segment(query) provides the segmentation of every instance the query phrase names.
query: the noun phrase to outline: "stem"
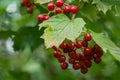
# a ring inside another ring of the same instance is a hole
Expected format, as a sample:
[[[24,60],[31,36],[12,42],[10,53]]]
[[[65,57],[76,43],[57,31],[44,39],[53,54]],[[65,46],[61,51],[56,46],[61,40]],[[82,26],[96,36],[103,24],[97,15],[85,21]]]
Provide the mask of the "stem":
[[[73,14],[72,16],[72,20],[74,20],[74,19],[76,15],[77,14]]]
[[[51,12],[50,10],[47,15],[49,16]]]

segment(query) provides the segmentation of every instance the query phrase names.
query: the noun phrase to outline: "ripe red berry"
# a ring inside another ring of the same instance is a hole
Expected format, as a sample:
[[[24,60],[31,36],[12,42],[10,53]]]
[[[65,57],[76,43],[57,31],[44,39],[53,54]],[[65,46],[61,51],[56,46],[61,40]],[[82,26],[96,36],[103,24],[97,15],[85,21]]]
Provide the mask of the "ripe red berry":
[[[68,61],[71,65],[72,64],[75,62],[75,59],[71,58],[70,57]]]
[[[51,16],[44,16],[44,20],[48,20],[50,17]]]
[[[88,47],[88,42],[84,40],[83,42],[82,40],[82,46],[84,47]]]
[[[64,55],[61,55],[61,56],[58,60],[60,63],[65,62],[66,58]]]
[[[55,13],[58,14],[62,13],[62,9],[58,7],[57,9],[56,7]]]
[[[71,6],[70,10],[71,14],[72,12],[73,14],[78,12],[78,7],[76,6]]]
[[[64,13],[69,13],[70,12],[70,8],[72,7],[68,6],[65,6],[63,10]]]
[[[86,47],[88,48],[84,48],[84,54],[87,55],[91,55],[91,48]]]
[[[54,50],[59,50],[55,47],[57,46],[52,46],[53,51]]]
[[[32,2],[28,2],[26,5],[26,7],[30,7],[34,4]]]
[[[55,50],[54,53],[54,57],[59,58],[61,57],[61,53],[59,51]]]
[[[53,2],[51,3],[49,3],[47,7],[49,11],[50,11],[54,10],[54,6],[55,7]]]
[[[69,52],[68,55],[70,58],[76,59],[76,54],[73,50],[72,52]]]
[[[39,14],[37,18],[38,18],[38,21],[43,21],[45,16],[43,14]]]
[[[76,53],[75,56],[75,60],[80,60],[82,57],[82,55],[78,53]]]
[[[90,41],[91,39],[91,35],[88,33],[84,35],[84,39],[87,41]]]
[[[74,50],[75,46],[75,45],[71,40],[68,44],[68,48],[70,52]]]
[[[81,73],[83,73],[84,74],[88,72],[88,69],[86,68],[81,68]]]
[[[97,52],[96,55],[97,57],[101,57],[103,54],[103,52],[101,51]]]
[[[61,68],[63,69],[67,69],[68,65],[68,63],[67,62],[64,62],[60,63]]]
[[[57,8],[58,7],[62,7],[64,3],[64,1],[62,0],[57,0],[56,3]]]
[[[73,67],[73,69],[77,70],[80,69],[81,65],[80,62],[74,62]]]
[[[25,6],[26,5],[24,1],[22,1],[21,4],[21,6]]]
[[[99,63],[101,62],[101,58],[97,57],[95,57],[94,60],[94,62],[98,64]]]
[[[101,51],[101,49],[99,45],[95,44],[93,48],[94,51],[97,52]]]
[[[27,13],[31,13],[29,14],[33,13],[33,8],[29,7],[27,7]]]
[[[85,60],[85,66],[89,68],[90,67],[92,66],[92,62],[87,60],[86,62]]]
[[[60,45],[59,47],[62,49],[66,49],[67,45],[66,42],[63,41]]]
[[[81,48],[82,46],[82,42],[78,40],[76,42],[76,48]]]

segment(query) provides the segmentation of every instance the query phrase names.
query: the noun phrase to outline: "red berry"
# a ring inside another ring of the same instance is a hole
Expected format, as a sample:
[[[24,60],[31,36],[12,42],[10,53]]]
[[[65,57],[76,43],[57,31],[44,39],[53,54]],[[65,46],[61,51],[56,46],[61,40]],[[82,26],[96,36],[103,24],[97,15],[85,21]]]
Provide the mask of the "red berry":
[[[99,45],[95,44],[93,48],[94,51],[97,52],[101,51],[101,49]]]
[[[87,41],[90,41],[91,39],[91,35],[88,33],[84,35],[84,39]]]
[[[26,5],[28,7],[30,7],[34,4],[32,2],[28,2]]]
[[[26,5],[24,1],[22,1],[21,4],[21,6],[25,6]]]
[[[91,48],[86,47],[88,48],[84,48],[84,54],[87,55],[91,55]]]
[[[75,45],[71,40],[68,44],[68,48],[70,52],[74,50],[75,46]]]
[[[60,8],[56,8],[55,13],[58,14],[62,13],[62,9]]]
[[[98,64],[99,63],[101,62],[101,58],[97,57],[95,57],[94,60],[94,62]]]
[[[48,6],[47,6],[49,11],[50,11],[54,10],[54,6],[55,8],[54,3],[49,3]]]
[[[63,69],[67,69],[68,65],[68,63],[67,62],[64,62],[60,63],[61,68]]]
[[[77,13],[78,11],[78,7],[76,6],[71,6],[70,11],[72,13]]]
[[[43,14],[39,14],[37,18],[38,18],[38,21],[43,21],[45,17]]]
[[[62,7],[64,3],[63,0],[57,0],[56,3],[57,8],[58,7]]]
[[[103,52],[101,51],[97,52],[96,55],[97,57],[101,57],[103,54]]]
[[[75,54],[75,59],[78,60],[80,60],[82,57],[82,55],[78,53]]]
[[[69,57],[75,59],[76,58],[76,54],[73,50],[72,52],[69,52],[68,55]]]
[[[33,9],[31,7],[27,7],[27,13],[31,13],[29,14],[33,13]]]
[[[82,42],[78,40],[76,42],[76,48],[81,48],[82,46]]]
[[[77,70],[80,69],[81,65],[80,62],[75,62],[73,65],[73,69]]]
[[[61,55],[61,56],[58,60],[60,63],[65,62],[66,58],[64,55]]]
[[[62,49],[66,49],[67,45],[64,41],[60,44],[59,48],[60,47]]]
[[[50,17],[51,16],[44,16],[44,20],[48,20]]]
[[[84,47],[88,47],[88,42],[84,40],[83,42],[82,40],[82,44]]]
[[[75,62],[75,59],[71,58],[69,58],[69,63],[72,64]]]
[[[63,10],[64,13],[69,13],[70,12],[70,8],[72,7],[68,6],[65,6]]]
[[[61,53],[59,51],[55,50],[54,53],[54,57],[59,58],[61,57]]]
[[[52,46],[53,51],[54,50],[59,50],[55,47],[57,46]]]
[[[88,69],[86,68],[81,68],[81,73],[83,73],[84,74],[88,72]]]
[[[87,60],[86,62],[85,60],[85,66],[89,68],[90,67],[92,66],[92,62]]]

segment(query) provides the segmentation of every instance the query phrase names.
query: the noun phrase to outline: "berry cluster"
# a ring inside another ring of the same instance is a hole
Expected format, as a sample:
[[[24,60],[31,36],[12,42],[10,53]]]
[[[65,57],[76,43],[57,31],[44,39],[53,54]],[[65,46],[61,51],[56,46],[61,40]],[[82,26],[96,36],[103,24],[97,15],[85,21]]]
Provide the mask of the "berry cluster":
[[[44,21],[49,19],[50,17],[50,16],[42,14],[39,14],[37,18],[38,18],[38,21]]]
[[[29,0],[22,0],[21,5],[22,6],[26,7],[27,14],[28,13],[30,14],[33,13],[33,7],[32,9],[33,3]]]
[[[47,5],[49,6],[47,6],[49,11],[51,11],[55,10],[55,13],[58,14],[62,13],[62,12],[66,13],[70,13],[70,12],[74,14],[78,12],[78,7],[76,6],[72,6],[64,4],[64,1],[62,0],[57,0],[55,4],[52,2]]]
[[[67,44],[64,40],[60,45],[58,50],[55,46],[51,47],[54,49],[54,57],[58,59],[59,62],[62,69],[67,69],[68,67],[68,63],[71,64],[72,64],[73,69],[76,70],[80,70],[82,74],[83,73],[84,74],[88,72],[88,67],[89,69],[92,65],[92,60],[94,60],[94,62],[98,64],[99,63],[101,62],[101,58],[103,54],[103,52],[99,45],[95,44],[95,45],[92,46],[94,47],[89,47],[89,42],[92,38],[90,34],[88,34],[88,33],[84,35],[84,39],[82,41],[80,40],[76,40],[76,42],[74,43],[71,41],[70,40]],[[66,60],[66,56],[62,53],[66,53],[68,56],[68,61]]]
[[[74,5],[72,6],[65,4],[63,0],[57,0],[55,3],[51,2],[47,5],[47,7],[49,11],[49,13],[52,12],[54,12],[56,14],[65,13],[69,13],[76,14],[78,11],[78,7]],[[43,14],[39,14],[38,17],[38,21],[43,21],[49,19],[50,17],[46,19],[45,18]],[[48,15],[49,15],[50,14],[48,14]]]

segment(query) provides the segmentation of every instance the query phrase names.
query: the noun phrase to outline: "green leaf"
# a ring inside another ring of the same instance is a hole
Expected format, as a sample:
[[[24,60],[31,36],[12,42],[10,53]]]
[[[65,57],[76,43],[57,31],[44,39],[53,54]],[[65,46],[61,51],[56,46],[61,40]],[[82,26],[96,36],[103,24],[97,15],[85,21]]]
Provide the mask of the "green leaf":
[[[97,4],[96,5],[99,11],[103,11],[105,14],[110,8],[111,10],[112,5],[110,4],[106,4],[103,2],[99,0],[93,0],[93,4]]]
[[[112,41],[101,33],[96,33],[92,31],[91,30],[91,34],[92,36],[94,41],[101,47],[102,47],[102,48],[105,52],[108,51],[109,51],[112,56],[117,60],[120,61],[120,48],[115,45]]]
[[[77,18],[73,20],[71,20],[66,16],[62,14],[59,15],[51,17],[51,19],[50,19],[47,21],[46,21],[39,25],[41,28],[42,26],[47,27],[45,30],[45,31],[41,38],[43,38],[45,40],[45,44],[47,48],[49,48],[53,46],[54,45],[58,47],[62,42],[63,41],[66,39],[68,39],[72,41],[76,41],[74,40],[81,34],[82,30],[83,26],[84,28],[85,21],[84,23],[83,19],[79,18]]]

